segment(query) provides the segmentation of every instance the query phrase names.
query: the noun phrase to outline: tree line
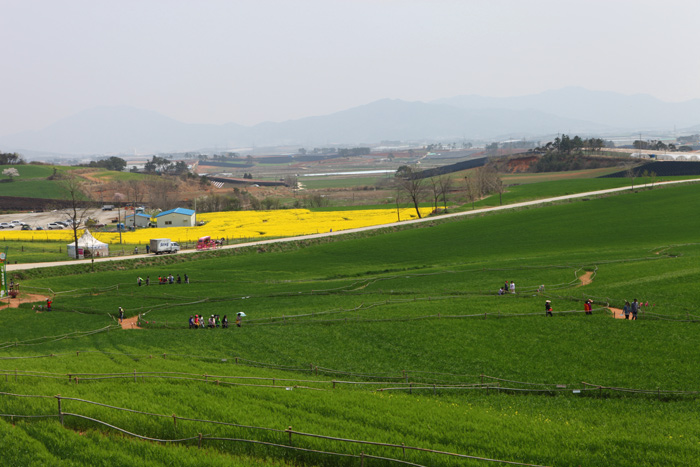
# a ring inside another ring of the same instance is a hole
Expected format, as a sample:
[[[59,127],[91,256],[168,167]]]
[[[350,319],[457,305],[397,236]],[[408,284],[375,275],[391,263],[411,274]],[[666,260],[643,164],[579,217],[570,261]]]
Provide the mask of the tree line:
[[[16,153],[0,153],[0,165],[23,165],[27,163],[20,154]]]

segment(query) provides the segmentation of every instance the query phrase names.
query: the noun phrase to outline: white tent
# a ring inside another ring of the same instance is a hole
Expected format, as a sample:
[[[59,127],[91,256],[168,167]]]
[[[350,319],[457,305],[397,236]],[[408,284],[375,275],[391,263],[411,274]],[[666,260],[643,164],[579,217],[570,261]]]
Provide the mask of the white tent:
[[[93,237],[91,233],[85,228],[83,235],[78,240],[78,249],[83,251],[84,256],[103,257],[109,256],[109,249],[108,244],[100,241]],[[67,245],[67,252],[70,258],[76,258],[75,243],[73,242]]]

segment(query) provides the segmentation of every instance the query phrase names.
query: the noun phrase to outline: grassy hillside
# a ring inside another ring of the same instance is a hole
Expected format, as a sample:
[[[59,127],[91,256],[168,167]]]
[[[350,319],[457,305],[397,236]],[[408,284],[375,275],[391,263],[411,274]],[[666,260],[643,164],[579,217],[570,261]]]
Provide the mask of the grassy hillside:
[[[17,169],[19,173],[19,177],[14,177],[12,182],[4,183],[0,183],[0,196],[30,197],[35,198],[60,199],[65,196],[56,181],[47,180],[55,171],[63,172],[74,168],[63,166],[33,165],[0,166],[0,173],[7,168],[13,167]]]
[[[0,414],[51,416],[47,419],[1,417],[0,430],[17,440],[2,455],[16,466],[28,463],[28,449],[46,464],[94,465],[96,458],[106,465],[360,465],[362,455],[392,458],[423,465],[500,465],[485,461],[402,449],[402,445],[537,465],[693,465],[700,454],[700,423],[697,418],[700,350],[696,344],[700,245],[696,241],[699,217],[686,215],[700,193],[700,185],[687,185],[478,217],[378,235],[355,235],[340,243],[315,240],[243,251],[221,251],[190,257],[163,257],[120,263],[65,267],[17,273],[23,291],[55,295],[53,312],[36,313],[28,303],[0,315],[0,391],[14,394],[71,397],[152,414],[128,412],[76,400],[61,400],[65,428],[59,423],[56,398],[0,397]],[[604,305],[618,306],[635,297],[650,304],[636,322],[612,319]],[[194,314],[229,316],[230,329],[187,329],[187,319]],[[124,306],[128,318],[141,314],[141,331],[114,328],[117,306]],[[155,285],[157,275],[189,275],[191,284]],[[180,441],[167,444],[144,442],[78,414],[145,437]],[[399,445],[379,446],[304,436],[297,432]],[[505,280],[515,280],[517,294],[495,295]],[[585,317],[582,312],[585,298],[594,298],[594,315]],[[556,316],[544,318],[544,299],[552,300]],[[347,457],[279,447],[260,442],[341,454]],[[247,313],[239,329],[232,321],[238,310]],[[137,287],[136,276],[149,277],[154,285]],[[397,465],[387,461],[364,458],[365,465]],[[579,286],[584,273],[593,273],[591,284]]]

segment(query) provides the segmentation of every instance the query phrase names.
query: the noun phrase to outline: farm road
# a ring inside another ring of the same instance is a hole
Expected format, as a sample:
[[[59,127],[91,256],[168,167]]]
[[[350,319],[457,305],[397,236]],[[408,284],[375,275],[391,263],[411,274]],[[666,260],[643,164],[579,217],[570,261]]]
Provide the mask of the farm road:
[[[632,187],[622,187],[542,199],[468,211],[442,215],[437,218],[431,217],[404,221],[387,224],[323,233],[258,241],[224,246],[223,249],[231,249],[319,238],[394,227],[425,222],[431,222],[437,219],[441,219],[477,215],[489,212],[521,208],[522,207],[533,206],[555,202],[588,197],[611,193],[629,191]],[[7,264],[7,271],[14,271],[67,265],[92,262],[88,260],[73,260],[53,262],[18,264]],[[136,255],[100,258],[94,262],[119,261],[127,259],[146,259],[146,255]],[[700,182],[700,179],[690,179],[655,183],[657,186],[687,183]],[[176,254],[197,254],[199,250],[185,250]],[[147,256],[154,257],[154,255]]]

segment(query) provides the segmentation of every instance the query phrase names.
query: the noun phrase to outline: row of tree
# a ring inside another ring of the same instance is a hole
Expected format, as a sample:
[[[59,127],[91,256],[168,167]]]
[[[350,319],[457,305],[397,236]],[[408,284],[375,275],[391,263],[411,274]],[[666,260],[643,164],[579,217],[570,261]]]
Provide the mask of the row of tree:
[[[86,167],[93,167],[104,168],[108,170],[117,171],[122,171],[126,167],[127,163],[124,159],[117,157],[113,156],[108,158],[95,161],[91,161],[85,164],[80,164],[77,166]]]
[[[441,174],[429,177],[423,177],[421,172],[414,167],[408,166],[400,166],[395,175],[397,186],[397,194],[396,198],[397,208],[402,194],[414,204],[417,215],[421,218],[419,204],[430,198],[435,212],[439,209],[437,204],[442,203],[444,209],[447,210],[447,197],[453,188],[454,180],[447,174]],[[499,203],[502,203],[502,195],[504,191],[504,185],[501,178],[493,165],[487,165],[470,171],[470,175],[466,176],[464,180],[467,196],[474,207],[475,201],[488,194],[499,193]]]
[[[0,165],[23,165],[27,163],[20,154],[16,153],[0,153]]]
[[[157,156],[153,156],[151,160],[147,162],[144,167],[145,172],[152,174],[159,173],[169,175],[181,175],[188,172],[188,166],[186,162],[182,161],[172,162],[163,157]]]
[[[614,146],[612,142],[607,142],[601,138],[588,138],[584,139],[577,135],[572,138],[566,134],[562,134],[561,137],[558,137],[542,146],[535,148],[535,151],[540,152],[555,152],[569,155],[575,152],[580,152],[584,149],[588,149],[594,151],[598,151],[605,147]]]
[[[648,141],[640,140],[635,140],[633,144],[635,149],[644,150],[650,150],[665,151],[676,152],[674,151],[687,152],[692,151],[692,147],[685,145],[678,146],[672,142],[667,144],[662,141],[658,140],[652,140]]]

